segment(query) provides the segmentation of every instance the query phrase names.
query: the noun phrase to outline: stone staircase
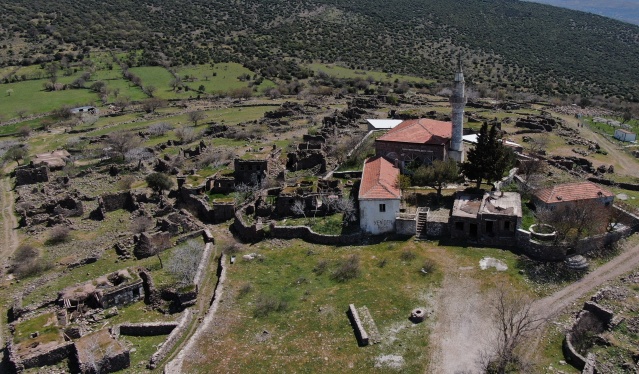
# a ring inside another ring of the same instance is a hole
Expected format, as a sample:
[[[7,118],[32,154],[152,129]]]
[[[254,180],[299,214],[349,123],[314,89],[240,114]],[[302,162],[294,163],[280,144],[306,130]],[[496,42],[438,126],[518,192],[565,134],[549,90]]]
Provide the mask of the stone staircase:
[[[427,224],[427,218],[429,209],[424,207],[420,207],[422,208],[418,208],[416,218],[416,234],[415,236],[416,240],[427,240],[427,232],[426,228]]]

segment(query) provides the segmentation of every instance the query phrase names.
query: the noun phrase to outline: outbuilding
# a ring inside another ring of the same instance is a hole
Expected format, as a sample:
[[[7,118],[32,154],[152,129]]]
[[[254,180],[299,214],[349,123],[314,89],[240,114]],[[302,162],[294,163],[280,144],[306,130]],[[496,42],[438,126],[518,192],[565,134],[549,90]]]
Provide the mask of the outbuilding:
[[[631,142],[636,141],[636,134],[626,130],[622,129],[616,129],[614,135],[615,138],[621,141],[627,142]]]
[[[375,235],[392,232],[394,232],[396,217],[400,210],[401,198],[401,191],[397,183],[400,172],[399,168],[383,157],[379,156],[367,159],[364,163],[363,173],[358,195],[360,216],[360,228],[365,232]]]

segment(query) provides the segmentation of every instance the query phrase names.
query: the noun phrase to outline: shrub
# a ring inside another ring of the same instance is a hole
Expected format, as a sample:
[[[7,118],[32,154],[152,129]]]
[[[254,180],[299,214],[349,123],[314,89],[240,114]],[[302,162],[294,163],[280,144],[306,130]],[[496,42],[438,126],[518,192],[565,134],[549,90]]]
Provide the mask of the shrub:
[[[287,302],[281,298],[274,297],[261,294],[256,298],[254,313],[254,317],[264,317],[268,316],[271,312],[282,312],[286,310],[288,306]]]
[[[47,239],[46,243],[50,245],[66,242],[70,239],[70,229],[66,226],[59,225],[55,227],[49,231],[48,239]]]
[[[313,271],[315,274],[320,275],[324,273],[327,270],[328,266],[328,262],[326,260],[322,260],[317,263],[318,264],[314,267]]]
[[[166,122],[159,122],[149,126],[148,130],[152,137],[153,136],[162,136],[166,134],[166,132],[167,132],[173,129],[172,125]]]
[[[238,291],[238,298],[241,298],[245,296],[253,290],[253,288],[252,284],[247,282],[248,283],[245,283],[241,286],[240,287]]]
[[[235,255],[241,252],[242,248],[241,247],[236,241],[232,240],[223,245],[221,248],[222,252],[227,255]]]
[[[426,259],[423,263],[421,268],[420,271],[423,275],[428,275],[434,272],[436,267],[436,265],[434,261],[430,259]]]
[[[402,261],[406,261],[409,262],[413,260],[417,257],[416,254],[411,251],[407,250],[403,250],[400,256],[400,257]]]
[[[331,279],[340,282],[345,282],[351,279],[358,277],[360,273],[359,257],[356,255],[352,255],[347,259],[339,263],[337,268],[331,275]]]
[[[170,190],[173,186],[173,181],[169,175],[162,173],[153,173],[148,175],[145,179],[149,187],[160,194],[165,190]]]
[[[120,178],[120,180],[118,180],[117,185],[120,190],[130,190],[134,182],[135,183],[136,182],[136,178],[132,175],[128,174],[130,175],[125,175]]]
[[[34,247],[30,245],[25,245],[23,244],[17,248],[11,261],[8,271],[13,274],[18,278],[21,279],[37,275],[51,268],[51,264],[39,258],[39,251]]]

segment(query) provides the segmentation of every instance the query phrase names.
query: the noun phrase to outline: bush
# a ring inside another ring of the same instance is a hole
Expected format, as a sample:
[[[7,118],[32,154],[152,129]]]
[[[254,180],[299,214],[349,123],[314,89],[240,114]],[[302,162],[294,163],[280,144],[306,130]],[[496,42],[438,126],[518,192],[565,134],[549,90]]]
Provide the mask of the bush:
[[[55,227],[49,231],[48,240],[47,238],[46,244],[52,245],[62,243],[68,241],[70,238],[70,229],[66,226],[60,226]]]
[[[222,252],[223,253],[227,255],[235,255],[241,252],[242,250],[241,246],[234,240],[231,240],[223,245],[221,248]]]
[[[245,296],[253,290],[253,287],[251,283],[245,283],[239,288],[238,293],[238,298],[241,298]]]
[[[351,279],[358,277],[360,273],[359,257],[356,255],[352,255],[347,259],[339,263],[337,268],[331,275],[331,279],[340,282],[345,282]]]
[[[169,190],[173,187],[174,183],[170,176],[166,174],[162,173],[153,173],[144,178],[150,188],[157,192],[161,194],[165,190]]]
[[[268,316],[271,312],[282,312],[286,310],[289,304],[284,300],[273,296],[269,296],[262,294],[256,298],[254,313],[253,312],[254,317],[264,317]]]
[[[400,257],[402,261],[404,261],[409,262],[413,260],[417,257],[416,254],[411,251],[407,250],[403,250],[400,256]]]
[[[421,268],[420,271],[423,275],[428,275],[434,272],[436,267],[436,265],[434,261],[430,259],[426,259],[423,263]]]
[[[135,183],[136,182],[136,178],[132,175],[128,174],[130,175],[125,175],[120,178],[120,180],[118,180],[117,185],[120,190],[130,190],[134,182]]]
[[[30,245],[21,245],[16,250],[10,264],[8,271],[18,278],[21,279],[37,275],[51,268],[51,265],[39,258],[39,251],[34,247]]]
[[[316,275],[320,275],[324,273],[327,269],[328,267],[328,263],[326,260],[322,260],[318,262],[318,264],[314,267],[313,271]]]

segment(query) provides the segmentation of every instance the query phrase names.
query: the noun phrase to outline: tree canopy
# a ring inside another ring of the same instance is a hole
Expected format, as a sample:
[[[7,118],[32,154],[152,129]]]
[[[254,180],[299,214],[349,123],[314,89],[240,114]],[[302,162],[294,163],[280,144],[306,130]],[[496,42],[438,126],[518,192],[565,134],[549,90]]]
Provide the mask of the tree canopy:
[[[504,146],[497,129],[494,123],[488,131],[488,124],[484,123],[481,128],[475,147],[467,152],[467,161],[461,164],[461,168],[463,173],[468,179],[476,181],[476,188],[480,188],[482,181],[489,183],[499,180],[513,163],[513,154],[511,150]]]
[[[174,183],[170,176],[166,174],[162,173],[153,173],[148,175],[145,179],[149,187],[155,191],[161,194],[164,190],[169,190],[173,187]]]
[[[435,160],[430,166],[424,165],[418,167],[413,176],[412,180],[414,184],[422,186],[428,186],[436,189],[438,199],[441,198],[441,191],[444,185],[448,183],[452,183],[457,181],[461,178],[459,168],[457,164],[454,160],[449,159],[445,161],[439,160]]]

